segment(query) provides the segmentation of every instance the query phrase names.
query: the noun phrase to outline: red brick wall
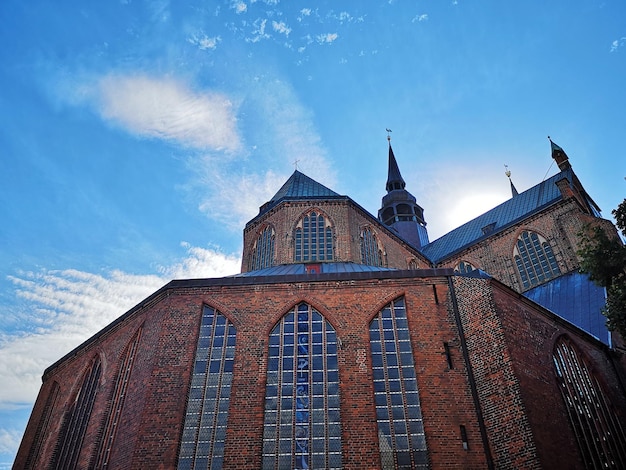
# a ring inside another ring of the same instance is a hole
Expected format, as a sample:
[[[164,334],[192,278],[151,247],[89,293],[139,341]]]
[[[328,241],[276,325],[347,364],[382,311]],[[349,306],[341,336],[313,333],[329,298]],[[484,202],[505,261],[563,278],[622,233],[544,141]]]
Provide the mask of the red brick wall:
[[[27,456],[51,382],[57,380],[63,392],[53,413],[54,419],[38,465],[40,469],[51,458],[62,417],[88,363],[97,353],[103,360],[103,374],[80,460],[85,467],[93,456],[109,402],[121,354],[139,327],[144,326],[111,459],[111,468],[175,468],[203,304],[208,304],[223,313],[238,329],[224,464],[226,468],[260,468],[262,440],[267,342],[269,332],[282,315],[299,302],[308,302],[332,324],[342,345],[337,352],[340,371],[343,465],[348,470],[380,467],[374,402],[368,329],[371,318],[392,299],[405,296],[426,437],[432,468],[486,468],[486,459],[462,353],[446,276],[427,275],[413,278],[344,280],[328,277],[324,280],[251,285],[216,282],[164,289],[149,307],[129,312],[117,325],[89,342],[73,356],[65,359],[47,374],[14,467],[21,468]],[[562,328],[531,303],[491,280],[455,278],[455,287],[496,468],[549,468],[569,457],[575,462],[576,453],[563,420],[563,404],[554,383],[551,359],[552,341]],[[580,336],[576,340],[615,394],[617,385],[606,364],[601,346]],[[459,426],[467,428],[469,450],[463,450]],[[453,368],[449,368],[442,343],[449,343]]]
[[[293,234],[297,221],[306,213],[313,210],[323,214],[330,219],[334,229],[334,251],[335,261],[361,263],[360,240],[361,229],[366,226],[371,226],[386,256],[385,257],[385,266],[401,269],[408,269],[410,260],[415,259],[419,268],[430,268],[430,262],[417,251],[393,235],[388,230],[366,215],[362,210],[347,200],[321,201],[313,205],[311,201],[293,202],[284,202],[246,228],[244,232],[244,246],[242,262],[242,272],[247,272],[255,241],[264,227],[269,224],[275,228],[275,264],[286,264],[294,262],[294,245]]]

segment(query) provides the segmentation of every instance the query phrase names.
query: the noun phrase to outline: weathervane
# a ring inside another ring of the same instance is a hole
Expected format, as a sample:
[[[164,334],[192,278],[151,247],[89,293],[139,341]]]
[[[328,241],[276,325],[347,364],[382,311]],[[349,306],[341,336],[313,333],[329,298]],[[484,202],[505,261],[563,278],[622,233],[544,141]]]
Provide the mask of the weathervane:
[[[387,140],[390,142],[391,139],[390,134],[392,131],[391,129],[387,128],[386,127],[387,135]]]
[[[505,169],[505,174],[510,180],[511,175],[511,171],[508,169],[508,165],[506,164],[504,165]]]

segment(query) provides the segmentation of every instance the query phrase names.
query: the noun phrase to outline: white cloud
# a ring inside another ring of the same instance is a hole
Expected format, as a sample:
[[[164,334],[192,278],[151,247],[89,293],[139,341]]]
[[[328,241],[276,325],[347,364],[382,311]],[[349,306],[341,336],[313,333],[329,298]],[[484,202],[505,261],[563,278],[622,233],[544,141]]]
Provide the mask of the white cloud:
[[[272,24],[274,31],[284,34],[289,37],[291,30],[284,22],[279,22],[273,21]]]
[[[614,40],[611,44],[610,52],[614,52],[625,45],[626,43],[626,37],[621,37],[621,38]]]
[[[21,432],[17,430],[13,429],[8,430],[6,429],[0,429],[0,454],[5,453],[15,453],[15,451],[19,445],[21,438]]]
[[[237,130],[235,117],[236,107],[225,95],[207,92],[195,92],[182,82],[169,78],[157,78],[141,75],[108,75],[100,80],[97,88],[99,111],[104,118],[120,125],[130,132],[142,136],[162,139],[175,142],[183,146],[201,149],[236,151],[241,145]]]
[[[255,43],[261,40],[270,38],[270,35],[265,32],[266,27],[267,23],[267,19],[263,18],[257,18],[253,23],[254,29],[252,32],[252,37],[246,39],[247,42]]]
[[[9,277],[15,288],[17,295],[28,302],[29,309],[25,324],[34,326],[29,330],[0,336],[0,380],[3,385],[0,389],[0,409],[9,409],[17,405],[34,401],[41,383],[41,376],[46,367],[84,341],[173,278],[219,277],[236,273],[240,271],[240,260],[237,256],[226,255],[216,250],[184,245],[187,251],[186,258],[171,266],[161,267],[158,275],[136,275],[116,270],[102,274],[97,274],[70,269],[60,271],[44,269],[38,272],[28,272]]]
[[[325,34],[321,34],[316,36],[318,43],[323,44],[331,44],[338,38],[338,34],[336,33],[327,33]]]
[[[421,22],[429,20],[428,19],[428,15],[426,14],[418,14],[411,20],[413,23],[417,22]]]
[[[221,41],[221,36],[209,37],[207,35],[197,36],[194,35],[187,40],[191,43],[198,46],[202,50],[216,50],[217,46]]]
[[[237,14],[241,14],[246,12],[247,10],[247,6],[244,2],[236,0],[232,2],[231,8],[233,8]]]

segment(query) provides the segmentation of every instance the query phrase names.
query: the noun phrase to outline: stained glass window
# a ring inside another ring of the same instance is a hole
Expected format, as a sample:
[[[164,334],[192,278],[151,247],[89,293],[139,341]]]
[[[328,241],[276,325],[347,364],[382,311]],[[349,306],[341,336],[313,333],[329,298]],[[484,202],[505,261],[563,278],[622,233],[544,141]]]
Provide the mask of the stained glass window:
[[[250,264],[250,270],[256,270],[270,267],[274,265],[274,250],[275,232],[273,228],[267,225],[261,232],[255,243],[252,253],[252,256]]]
[[[409,335],[408,323],[403,298],[399,298],[383,308],[370,324],[370,344],[372,360],[374,387],[374,397],[376,409],[381,463],[383,469],[428,469],[428,457],[412,350]]]
[[[553,357],[559,386],[586,468],[595,469],[621,469],[626,468],[626,436],[618,418],[613,411],[613,407],[598,381],[593,376],[577,350],[568,338],[562,336],[557,342],[554,350]]]
[[[527,231],[523,231],[518,238],[514,251],[514,259],[524,288],[529,288],[561,274],[561,273],[551,247],[547,241],[535,232]]]
[[[303,217],[299,222],[295,230],[294,237],[294,261],[333,261],[333,230],[331,224],[323,215],[313,211]]]
[[[361,231],[361,259],[363,264],[373,266],[383,266],[383,258],[382,253],[378,245],[377,237],[368,226]]]
[[[232,380],[236,333],[235,328],[221,313],[210,307],[204,306],[195,358],[191,386],[188,399],[178,464],[178,469],[183,470],[199,468],[222,469],[230,392]]]
[[[306,303],[301,303],[283,317],[270,334],[265,404],[263,450],[263,469],[342,469],[341,428],[336,334],[332,326],[319,313]]]

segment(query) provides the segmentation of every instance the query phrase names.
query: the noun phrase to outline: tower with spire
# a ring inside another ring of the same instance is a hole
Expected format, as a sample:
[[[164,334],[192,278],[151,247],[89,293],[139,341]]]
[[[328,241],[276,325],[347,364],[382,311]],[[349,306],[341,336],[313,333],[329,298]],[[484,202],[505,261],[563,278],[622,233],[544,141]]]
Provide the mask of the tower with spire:
[[[382,199],[382,206],[378,213],[378,217],[381,222],[418,249],[429,243],[427,230],[422,208],[416,202],[416,198],[405,189],[406,184],[401,175],[391,144],[389,134],[387,138],[389,144],[388,175],[386,186],[387,193]]]

